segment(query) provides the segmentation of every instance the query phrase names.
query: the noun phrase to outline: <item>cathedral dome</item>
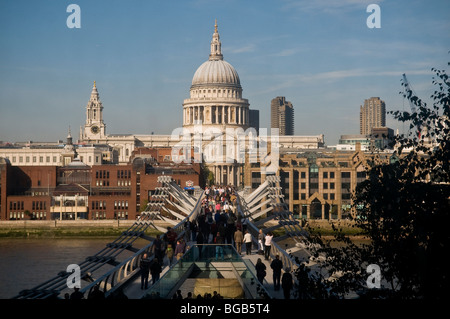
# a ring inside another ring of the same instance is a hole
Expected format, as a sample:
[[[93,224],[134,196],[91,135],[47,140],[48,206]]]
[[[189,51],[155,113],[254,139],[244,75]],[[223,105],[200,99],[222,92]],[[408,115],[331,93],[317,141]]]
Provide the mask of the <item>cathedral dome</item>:
[[[227,62],[223,60],[218,59],[216,60],[209,60],[203,63],[197,70],[194,75],[192,82],[192,86],[219,85],[229,86],[240,87],[240,80],[237,72],[233,66]]]
[[[202,132],[211,128],[220,130],[224,130],[225,126],[247,129],[249,122],[249,104],[247,99],[242,98],[242,89],[237,71],[230,63],[224,61],[221,49],[221,43],[216,21],[210,49],[209,59],[198,67],[192,79],[192,84],[190,90],[190,98],[184,100],[183,107],[183,127],[193,131],[196,125],[201,124],[201,128]]]
[[[223,60],[223,56],[221,50],[221,45],[220,36],[217,29],[217,21],[216,21],[214,33],[212,39],[209,60],[203,63],[195,72],[192,82],[192,88],[210,86],[224,86],[237,88],[241,89],[239,75],[233,66],[227,62]]]

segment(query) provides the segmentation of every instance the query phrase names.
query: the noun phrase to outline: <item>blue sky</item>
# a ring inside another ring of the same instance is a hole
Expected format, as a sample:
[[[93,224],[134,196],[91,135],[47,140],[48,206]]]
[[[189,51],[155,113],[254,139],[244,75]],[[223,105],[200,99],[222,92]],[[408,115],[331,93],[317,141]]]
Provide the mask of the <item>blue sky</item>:
[[[284,95],[295,107],[295,135],[324,134],[327,145],[336,144],[341,134],[359,134],[359,106],[368,98],[376,95],[386,102],[387,110],[409,110],[409,105],[400,94],[402,73],[406,74],[416,93],[427,102],[433,91],[431,68],[448,69],[447,63],[450,59],[450,0],[419,1],[332,0],[310,1],[279,0],[275,1],[254,0],[117,1],[48,0],[42,1],[0,0],[0,141],[54,141],[66,138],[69,125],[75,138],[85,120],[85,109],[95,79],[103,104],[107,133],[168,134],[182,125],[182,102],[188,97],[192,78],[197,68],[208,59],[210,41],[214,28],[214,19],[218,20],[224,59],[235,67],[240,77],[244,97],[249,100],[250,108],[260,110],[260,127],[270,127],[270,99]],[[81,29],[71,29],[66,26],[67,6],[73,2],[81,7]],[[381,29],[368,29],[366,6],[375,2],[381,7]],[[403,126],[387,115],[387,123],[390,128],[404,130]]]

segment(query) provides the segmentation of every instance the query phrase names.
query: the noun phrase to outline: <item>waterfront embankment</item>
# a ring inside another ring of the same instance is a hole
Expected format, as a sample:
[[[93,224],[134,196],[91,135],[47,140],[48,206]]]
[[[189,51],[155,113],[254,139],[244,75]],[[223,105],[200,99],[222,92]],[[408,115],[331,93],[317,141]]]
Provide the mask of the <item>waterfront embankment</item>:
[[[6,221],[4,220],[0,222],[0,238],[55,238],[78,237],[116,237],[133,225],[135,220],[18,220]],[[327,237],[333,235],[333,230],[332,223],[337,229],[341,229],[344,234],[351,236],[361,236],[361,230],[355,226],[354,222],[346,220],[335,221],[321,220],[309,220],[305,229],[312,234],[320,234]],[[171,224],[156,219],[153,224],[165,228]],[[149,228],[146,232],[147,235],[154,236],[161,233],[153,228]]]
[[[35,238],[54,238],[77,237],[116,237],[129,228],[134,224],[135,220],[16,220],[12,221],[0,221],[0,238],[22,238],[26,237]],[[148,228],[145,233],[149,236],[161,233],[153,228]],[[171,224],[161,221],[154,221],[154,224],[165,228]]]

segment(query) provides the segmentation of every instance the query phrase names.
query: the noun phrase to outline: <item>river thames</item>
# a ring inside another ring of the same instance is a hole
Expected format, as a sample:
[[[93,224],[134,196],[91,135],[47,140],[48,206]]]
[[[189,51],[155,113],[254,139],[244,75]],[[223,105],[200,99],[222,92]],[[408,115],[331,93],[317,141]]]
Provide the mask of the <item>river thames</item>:
[[[94,255],[104,248],[109,243],[117,238],[0,238],[0,299],[10,299],[25,289],[30,289],[54,277],[60,272],[66,270],[68,265],[73,264],[78,264],[84,261],[86,257]],[[287,240],[282,246],[287,242],[289,247],[294,246],[294,242]],[[365,243],[369,242],[365,240],[357,240],[354,242]],[[137,246],[143,243],[136,241]]]
[[[54,277],[61,271],[65,271],[68,265],[81,263],[87,257],[95,254],[105,247],[106,244],[114,240],[110,238],[66,238],[62,239],[48,238],[43,239],[21,238],[2,238],[0,241],[0,299],[8,299],[17,295],[21,290],[33,288],[38,285]]]

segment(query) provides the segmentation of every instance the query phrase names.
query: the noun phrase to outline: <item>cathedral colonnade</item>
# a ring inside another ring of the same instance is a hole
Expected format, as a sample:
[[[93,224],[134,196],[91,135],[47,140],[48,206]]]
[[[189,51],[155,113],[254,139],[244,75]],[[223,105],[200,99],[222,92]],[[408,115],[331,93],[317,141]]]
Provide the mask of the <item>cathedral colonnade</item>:
[[[207,165],[208,169],[214,174],[216,184],[222,185],[226,185],[230,184],[232,185],[239,186],[243,183],[241,181],[242,169],[242,165],[232,164],[222,164],[219,163]]]
[[[203,124],[223,124],[248,125],[249,121],[249,111],[248,107],[243,106],[229,105],[196,105],[194,106],[184,106],[183,115],[183,125],[193,125],[199,122],[199,121]]]

